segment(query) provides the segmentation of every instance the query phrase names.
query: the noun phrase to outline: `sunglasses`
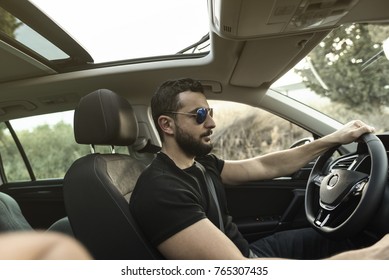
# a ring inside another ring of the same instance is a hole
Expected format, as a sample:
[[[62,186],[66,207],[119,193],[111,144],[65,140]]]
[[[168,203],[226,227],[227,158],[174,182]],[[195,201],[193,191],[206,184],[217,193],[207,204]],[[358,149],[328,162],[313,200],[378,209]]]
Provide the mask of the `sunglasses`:
[[[200,124],[204,123],[206,119],[208,114],[212,117],[213,117],[213,108],[203,108],[203,107],[196,109],[196,113],[174,112],[170,111],[165,113],[176,114],[180,114],[187,115],[195,117],[197,123]]]

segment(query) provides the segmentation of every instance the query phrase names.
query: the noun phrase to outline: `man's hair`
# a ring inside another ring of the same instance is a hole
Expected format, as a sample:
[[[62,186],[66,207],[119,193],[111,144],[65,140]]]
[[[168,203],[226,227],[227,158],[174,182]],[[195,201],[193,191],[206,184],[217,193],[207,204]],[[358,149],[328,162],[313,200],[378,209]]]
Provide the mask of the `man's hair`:
[[[199,81],[188,78],[181,78],[183,79],[169,80],[164,82],[156,91],[151,100],[151,110],[154,123],[160,136],[161,140],[163,140],[163,134],[158,124],[158,117],[168,112],[173,112],[177,111],[182,107],[179,101],[178,95],[183,92],[187,91],[205,93],[202,85]]]

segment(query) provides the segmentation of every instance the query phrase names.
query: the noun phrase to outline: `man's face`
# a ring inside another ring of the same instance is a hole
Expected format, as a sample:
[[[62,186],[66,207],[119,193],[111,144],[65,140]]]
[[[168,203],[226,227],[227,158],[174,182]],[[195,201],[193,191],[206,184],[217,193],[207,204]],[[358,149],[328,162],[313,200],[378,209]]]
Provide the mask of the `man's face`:
[[[176,125],[176,141],[180,148],[187,154],[193,156],[202,156],[207,154],[211,152],[213,148],[213,144],[210,142],[203,143],[203,139],[205,137],[209,137],[212,132],[209,130],[210,131],[204,133],[198,138],[193,136],[189,133],[185,131],[177,124]]]
[[[189,156],[200,156],[205,155],[211,152],[213,148],[213,145],[210,138],[212,131],[215,127],[215,123],[212,117],[207,113],[206,120],[202,123],[197,123],[195,117],[181,114],[176,115],[175,122],[176,129],[175,138],[178,146]],[[180,93],[180,101],[183,106],[179,111],[182,112],[194,112],[199,108],[210,108],[204,95],[200,93],[188,92]]]

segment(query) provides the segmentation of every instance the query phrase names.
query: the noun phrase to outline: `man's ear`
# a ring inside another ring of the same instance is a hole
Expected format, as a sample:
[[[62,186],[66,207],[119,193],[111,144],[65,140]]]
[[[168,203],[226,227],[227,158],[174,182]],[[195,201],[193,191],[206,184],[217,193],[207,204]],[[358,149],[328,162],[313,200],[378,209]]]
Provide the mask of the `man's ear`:
[[[166,134],[170,135],[174,133],[173,126],[173,122],[172,118],[164,115],[161,115],[158,119],[158,124],[163,132]]]

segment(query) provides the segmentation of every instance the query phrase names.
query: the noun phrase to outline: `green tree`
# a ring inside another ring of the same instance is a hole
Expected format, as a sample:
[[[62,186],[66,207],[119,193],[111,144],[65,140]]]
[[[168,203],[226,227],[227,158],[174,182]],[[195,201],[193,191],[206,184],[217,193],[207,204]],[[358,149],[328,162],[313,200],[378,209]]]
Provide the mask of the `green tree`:
[[[0,30],[12,38],[16,37],[15,36],[14,34],[16,29],[22,24],[20,21],[19,21],[12,15],[2,8],[0,6]]]
[[[20,141],[32,167],[34,174],[37,179],[62,178],[72,163],[78,158],[90,152],[88,145],[80,145],[76,143],[73,137],[73,130],[72,125],[60,122],[53,126],[45,125],[38,126],[31,130],[22,130],[17,133]],[[2,159],[7,180],[10,182],[31,180],[26,168],[26,166],[16,146],[12,137],[3,123],[1,123],[0,132],[0,147]]]
[[[16,145],[5,124],[3,121],[0,125],[0,149],[1,159],[3,166],[2,166],[5,174],[8,181],[18,181],[29,180],[30,178],[25,165],[21,157]]]
[[[380,110],[389,104],[389,96],[387,93],[387,88],[389,84],[389,63],[382,54],[376,55],[382,51],[382,43],[389,35],[389,25],[350,24],[337,29],[328,35],[322,43],[312,51],[308,58],[308,62],[311,63],[311,67],[297,72],[301,75],[306,86],[318,94],[329,98],[334,102],[339,102],[344,104],[350,109],[360,112],[367,110]]]
[[[75,142],[73,135],[73,129],[71,125],[63,122],[60,122],[52,126],[46,124],[38,126],[32,130],[26,130],[19,132],[18,136],[28,157],[34,172],[37,179],[54,178],[62,178],[74,160],[89,152],[89,147],[86,145],[80,145]]]
[[[62,178],[73,162],[79,158],[91,152],[89,145],[82,145],[75,142],[72,125],[61,121],[54,125],[40,125],[32,129],[17,131],[17,135],[29,161],[36,179]],[[0,123],[0,146],[1,156],[5,172],[8,182],[23,181],[27,181],[31,180],[26,168],[26,166],[12,137],[4,123]],[[111,153],[110,147],[98,146],[95,152],[106,153]],[[129,153],[127,147],[115,147],[116,152],[121,153]]]

